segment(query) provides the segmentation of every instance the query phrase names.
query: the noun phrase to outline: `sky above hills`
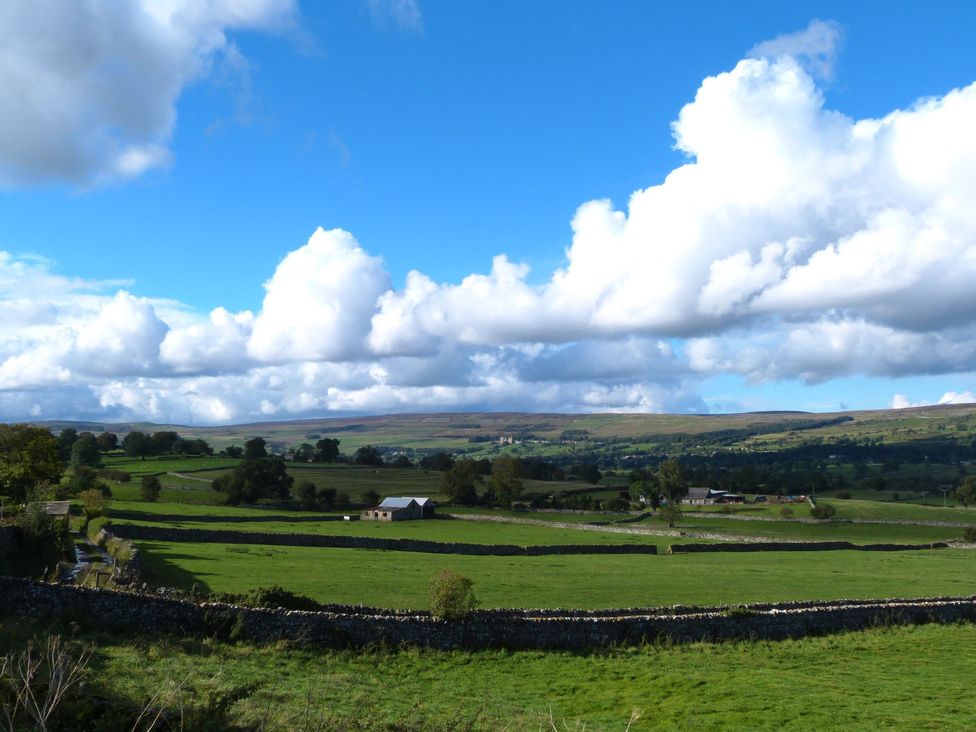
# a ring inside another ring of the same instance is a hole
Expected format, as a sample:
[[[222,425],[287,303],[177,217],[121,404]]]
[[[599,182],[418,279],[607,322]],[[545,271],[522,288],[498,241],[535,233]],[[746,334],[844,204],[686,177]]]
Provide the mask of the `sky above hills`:
[[[291,0],[139,1],[13,0],[0,5],[0,409],[2,419],[103,419],[207,424],[355,413],[450,410],[721,412],[772,409],[836,410],[976,400],[976,55],[971,38],[976,6],[966,2],[761,3],[523,2],[462,3],[430,0]]]

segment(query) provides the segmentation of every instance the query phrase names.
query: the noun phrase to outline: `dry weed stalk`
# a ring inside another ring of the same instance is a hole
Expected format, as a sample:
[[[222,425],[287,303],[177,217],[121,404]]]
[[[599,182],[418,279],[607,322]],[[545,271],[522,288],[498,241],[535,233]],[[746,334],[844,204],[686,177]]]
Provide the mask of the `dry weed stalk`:
[[[92,655],[90,650],[84,650],[77,654],[59,635],[50,635],[40,649],[31,642],[20,654],[9,654],[0,659],[0,688],[5,729],[11,731],[24,728],[18,721],[24,713],[34,724],[34,729],[44,731],[49,730],[49,722],[54,712],[73,688],[81,683],[87,674],[87,667]]]

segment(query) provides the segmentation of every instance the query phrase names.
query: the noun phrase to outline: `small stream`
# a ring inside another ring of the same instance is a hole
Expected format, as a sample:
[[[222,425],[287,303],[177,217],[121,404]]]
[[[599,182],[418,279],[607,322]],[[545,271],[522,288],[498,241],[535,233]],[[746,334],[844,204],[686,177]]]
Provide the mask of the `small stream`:
[[[93,568],[111,572],[115,566],[115,560],[103,549],[95,545],[82,533],[73,533],[72,538],[74,542],[75,556],[75,564],[63,578],[63,581],[75,583],[80,575],[89,568]]]

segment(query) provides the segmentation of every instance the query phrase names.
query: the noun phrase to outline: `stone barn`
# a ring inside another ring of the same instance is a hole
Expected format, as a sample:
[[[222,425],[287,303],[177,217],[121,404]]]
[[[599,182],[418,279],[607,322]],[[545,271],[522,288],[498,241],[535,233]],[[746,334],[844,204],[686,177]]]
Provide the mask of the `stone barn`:
[[[434,503],[428,497],[388,497],[377,506],[361,511],[360,520],[392,521],[431,518],[434,514]]]

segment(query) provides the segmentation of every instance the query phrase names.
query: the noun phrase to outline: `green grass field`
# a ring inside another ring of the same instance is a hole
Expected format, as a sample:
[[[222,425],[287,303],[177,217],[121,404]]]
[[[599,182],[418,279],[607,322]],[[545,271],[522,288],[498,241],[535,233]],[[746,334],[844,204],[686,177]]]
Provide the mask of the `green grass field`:
[[[327,651],[191,640],[146,634],[73,631],[75,641],[95,647],[83,700],[68,700],[84,708],[91,698],[111,699],[118,709],[101,729],[130,729],[138,711],[154,697],[178,722],[181,706],[188,717],[207,718],[211,723],[250,729],[394,730],[456,730],[460,729],[555,730],[646,730],[970,730],[976,727],[976,707],[972,703],[972,680],[976,673],[976,624],[890,628],[789,641],[655,646],[588,653],[547,652]],[[0,618],[0,652],[23,648],[30,637],[43,638],[52,629],[41,624]],[[215,703],[227,699],[226,717],[218,722]]]
[[[736,535],[757,536],[790,540],[809,541],[847,541],[857,544],[889,543],[904,544],[919,544],[962,539],[963,529],[954,527],[934,527],[911,525],[879,524],[858,524],[828,521],[815,523],[784,521],[743,521],[719,516],[712,518],[686,516],[676,523],[676,528],[689,532],[704,532],[721,534],[731,537]],[[650,524],[661,525],[656,521],[650,520],[633,525],[638,526]]]
[[[867,553],[851,551],[675,555],[576,555],[529,557],[485,557],[365,550],[197,543],[140,542],[146,576],[157,584],[188,589],[195,583],[204,591],[242,592],[258,586],[278,585],[321,601],[399,608],[426,608],[428,580],[437,569],[449,568],[471,577],[483,607],[552,607],[593,608],[682,604],[715,604],[786,600],[970,595],[976,593],[976,552],[960,550]]]
[[[902,501],[893,501],[865,499],[842,499],[817,497],[817,503],[834,506],[837,519],[859,519],[925,521],[941,521],[976,524],[976,508],[967,509],[960,507],[943,508],[940,499],[937,506],[930,500],[928,506]],[[747,504],[731,506],[735,514],[747,516],[759,516],[778,518],[784,505],[775,503]],[[721,514],[726,507],[716,505],[712,506],[683,506],[684,510],[689,511]],[[809,506],[805,503],[787,504],[797,518],[809,518]]]
[[[191,516],[175,507],[168,511],[143,511],[145,504],[134,502],[112,504],[117,512],[124,510],[127,514],[116,522],[169,526],[179,528],[214,528],[240,531],[423,539],[442,542],[528,544],[593,544],[657,543],[663,550],[668,544],[698,539],[695,534],[719,534],[730,539],[756,537],[803,541],[847,541],[859,544],[884,543],[920,544],[961,539],[961,528],[884,524],[858,524],[839,522],[744,521],[731,518],[719,513],[712,516],[684,516],[676,524],[675,529],[690,534],[687,538],[570,529],[544,526],[440,519],[434,521],[384,522],[329,522],[288,521],[289,516],[304,516],[263,510],[262,516],[281,515],[282,521],[234,522],[232,517],[249,515],[236,512],[227,514],[225,522],[161,521],[153,517],[160,513]],[[504,511],[483,508],[470,510],[466,513],[569,524],[583,524],[583,519],[607,522],[608,516]],[[667,526],[657,518],[649,518],[640,522],[617,525],[623,528],[662,530]]]
[[[395,522],[363,521],[292,522],[288,521],[234,522],[157,521],[148,516],[144,520],[120,519],[115,523],[124,523],[198,529],[211,529],[289,534],[357,536],[482,544],[544,545],[565,544],[657,544],[665,546],[672,540],[668,537],[576,530],[541,526],[439,519]]]

